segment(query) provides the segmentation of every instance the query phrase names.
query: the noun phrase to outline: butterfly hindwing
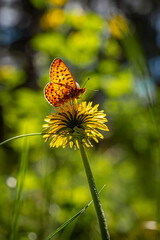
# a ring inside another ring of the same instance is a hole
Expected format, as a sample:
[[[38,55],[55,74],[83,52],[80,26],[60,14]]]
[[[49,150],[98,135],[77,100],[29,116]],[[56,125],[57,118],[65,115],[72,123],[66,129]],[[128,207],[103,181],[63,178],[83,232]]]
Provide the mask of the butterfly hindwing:
[[[72,89],[70,88],[66,88],[65,85],[61,85],[57,84],[50,82],[52,83],[48,83],[45,88],[45,96],[48,101],[51,105],[55,106],[55,107],[60,105],[64,103],[66,99],[68,99],[70,97]]]

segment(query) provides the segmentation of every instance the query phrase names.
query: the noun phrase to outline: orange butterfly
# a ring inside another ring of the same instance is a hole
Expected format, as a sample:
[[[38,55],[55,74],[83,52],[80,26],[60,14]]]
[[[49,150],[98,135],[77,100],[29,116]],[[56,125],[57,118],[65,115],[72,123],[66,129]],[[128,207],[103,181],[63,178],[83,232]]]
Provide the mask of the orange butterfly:
[[[55,107],[57,107],[69,101],[79,97],[79,95],[85,93],[86,89],[84,88],[80,88],[78,83],[76,82],[75,81],[71,73],[68,68],[62,60],[58,58],[57,58],[53,60],[53,61],[50,68],[50,78],[51,82],[47,84],[44,90],[45,97],[49,103],[50,104]]]

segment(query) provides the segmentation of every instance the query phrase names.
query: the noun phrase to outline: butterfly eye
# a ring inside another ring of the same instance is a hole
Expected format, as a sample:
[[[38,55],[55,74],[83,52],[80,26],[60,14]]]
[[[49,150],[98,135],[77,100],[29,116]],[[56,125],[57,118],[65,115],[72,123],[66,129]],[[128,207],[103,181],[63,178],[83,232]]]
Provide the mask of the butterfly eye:
[[[85,93],[86,89],[85,88],[81,88],[80,91],[81,93]]]

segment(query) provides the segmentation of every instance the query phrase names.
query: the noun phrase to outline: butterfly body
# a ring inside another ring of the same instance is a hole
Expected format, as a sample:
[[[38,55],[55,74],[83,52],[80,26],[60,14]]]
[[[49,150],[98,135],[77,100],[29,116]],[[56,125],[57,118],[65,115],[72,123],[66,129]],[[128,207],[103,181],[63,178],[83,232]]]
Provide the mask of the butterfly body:
[[[79,95],[85,93],[86,89],[84,88],[80,88],[78,83],[76,83],[73,77],[68,68],[61,59],[57,58],[52,62],[50,69],[50,78],[51,82],[46,85],[44,92],[46,98],[49,103],[50,104],[55,107],[57,107],[67,102],[76,99],[74,98],[79,98]]]

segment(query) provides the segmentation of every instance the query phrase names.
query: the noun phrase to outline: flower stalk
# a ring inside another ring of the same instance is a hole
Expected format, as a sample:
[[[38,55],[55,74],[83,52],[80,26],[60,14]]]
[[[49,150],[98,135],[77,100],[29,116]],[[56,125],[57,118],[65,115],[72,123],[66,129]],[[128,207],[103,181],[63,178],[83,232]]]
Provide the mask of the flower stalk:
[[[110,238],[108,230],[106,221],[102,207],[98,194],[96,187],[96,186],[91,169],[89,163],[84,147],[82,142],[80,138],[78,142],[79,143],[79,147],[84,166],[88,181],[90,189],[94,204],[98,219],[101,232],[102,239],[105,240],[110,240]]]
[[[85,151],[84,147],[92,147],[91,139],[98,143],[98,138],[103,139],[103,135],[99,132],[99,129],[105,131],[109,131],[109,130],[105,123],[107,122],[106,115],[103,110],[99,111],[98,109],[99,105],[92,106],[92,102],[88,103],[82,100],[79,104],[76,99],[71,102],[67,102],[67,103],[56,108],[55,111],[45,118],[45,124],[43,125],[45,134],[44,135],[45,141],[51,140],[50,147],[54,147],[58,148],[61,145],[64,149],[68,144],[72,148],[76,149],[80,149],[81,154],[87,177],[90,189],[95,207],[100,227],[101,232],[102,240],[110,240],[109,232],[108,231],[106,221],[96,187],[90,166]]]

